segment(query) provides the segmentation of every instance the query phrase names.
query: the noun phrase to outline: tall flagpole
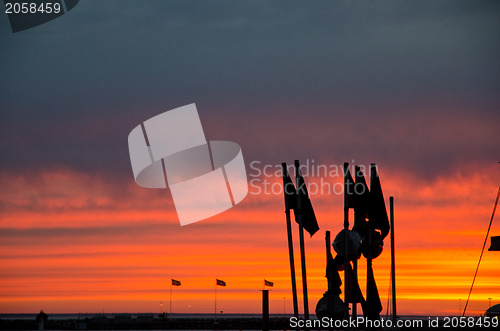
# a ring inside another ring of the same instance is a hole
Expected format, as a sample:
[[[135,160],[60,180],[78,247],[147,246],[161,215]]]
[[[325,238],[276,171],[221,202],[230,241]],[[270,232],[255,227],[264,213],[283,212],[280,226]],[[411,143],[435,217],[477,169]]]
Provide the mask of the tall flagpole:
[[[372,226],[373,226],[371,220],[368,223],[368,246],[367,253],[368,253],[366,257],[367,277],[366,281],[367,283],[366,287],[367,289],[367,300],[368,298],[368,293],[369,285],[374,278],[373,272],[372,261]],[[373,192],[374,180],[376,176],[376,171],[375,164],[371,162],[370,169],[370,192]]]
[[[297,208],[300,212],[298,213],[299,227],[300,250],[301,254],[301,262],[303,290],[304,312],[304,317],[306,320],[309,319],[308,294],[307,296],[307,278],[306,274],[305,253],[305,249],[303,223],[303,212],[301,209],[301,203],[300,194],[298,191],[297,198]],[[300,171],[299,167],[300,165],[298,160],[295,160],[295,171],[297,192],[300,188],[300,184],[299,179],[300,175]]]
[[[216,320],[217,318],[217,299],[216,301],[217,295],[217,281],[216,279],[215,288],[215,295],[214,310],[214,314]]]
[[[353,268],[353,274],[352,276],[355,281],[357,281],[357,270],[358,268],[357,259],[354,259],[352,264]],[[355,319],[357,318],[357,302],[353,302],[352,305],[352,318]],[[353,287],[354,289],[354,284],[352,284]],[[356,301],[355,299],[354,301]],[[354,293],[354,290],[353,291]]]
[[[353,261],[352,265],[353,269],[353,275],[352,275],[355,282],[358,282],[358,266],[357,259],[356,257]],[[352,318],[355,319],[357,318],[357,302],[353,302],[352,305]],[[354,175],[356,179],[358,175],[358,171],[360,171],[360,167],[359,166],[355,166],[355,173]],[[356,213],[356,209],[354,209],[354,223],[355,225],[357,217]],[[354,182],[352,189],[354,194],[354,187],[357,183],[358,182]],[[354,287],[354,284],[351,285]],[[353,227],[354,229],[354,225],[353,224]],[[357,300],[352,300],[355,301]]]
[[[397,317],[396,308],[396,288],[395,265],[395,244],[394,221],[394,197],[390,196],[390,213],[391,247],[391,267],[392,289],[392,305],[393,323],[395,323]]]
[[[293,300],[294,316],[298,319],[298,304],[297,293],[296,280],[294,260],[292,230],[290,216],[290,206],[288,206],[287,192],[284,192],[285,202],[285,210],[287,227],[288,245],[290,266]],[[286,190],[285,181],[285,174],[287,174],[287,168],[286,163],[282,163],[282,171],[284,182],[284,190]]]
[[[170,293],[170,317],[172,314],[172,281],[174,280],[171,280]]]
[[[348,233],[349,227],[349,221],[348,219],[349,213],[348,194],[350,189],[348,186],[348,182],[347,175],[348,171],[349,163],[345,162],[344,165],[344,235],[345,239],[344,258],[344,289],[345,311],[345,318],[348,319],[349,317],[349,271],[348,263],[349,265],[348,250],[348,243],[349,237]]]

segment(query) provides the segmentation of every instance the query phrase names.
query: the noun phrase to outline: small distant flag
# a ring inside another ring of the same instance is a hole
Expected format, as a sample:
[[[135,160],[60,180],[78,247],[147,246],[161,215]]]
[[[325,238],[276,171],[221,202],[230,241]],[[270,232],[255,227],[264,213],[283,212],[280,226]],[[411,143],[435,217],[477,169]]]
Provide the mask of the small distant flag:
[[[171,279],[171,285],[176,286],[181,286],[181,282],[177,280],[173,279]]]
[[[274,283],[266,280],[264,278],[264,285],[266,286],[273,287]]]
[[[226,285],[225,281],[217,279],[216,280],[216,285],[221,286],[226,286]]]

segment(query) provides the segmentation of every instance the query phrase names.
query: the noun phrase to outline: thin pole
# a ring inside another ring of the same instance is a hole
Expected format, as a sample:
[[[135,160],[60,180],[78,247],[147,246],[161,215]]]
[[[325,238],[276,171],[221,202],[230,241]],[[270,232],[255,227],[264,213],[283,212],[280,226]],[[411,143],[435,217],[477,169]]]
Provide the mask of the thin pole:
[[[298,306],[297,291],[295,269],[294,260],[293,243],[291,223],[290,216],[290,210],[288,204],[288,200],[285,194],[285,210],[287,227],[288,245],[289,254],[290,268],[292,288],[294,315],[298,319]],[[287,170],[286,167],[286,163],[282,163],[282,167],[283,175],[284,177]],[[285,181],[284,184],[284,191],[285,189]]]
[[[395,264],[395,242],[394,219],[394,197],[390,196],[390,216],[391,238],[391,269],[392,291],[392,307],[393,323],[395,323],[397,317],[396,306],[396,287]]]
[[[389,315],[392,315],[391,303],[392,293],[392,276],[390,276],[390,282],[388,291],[387,300],[386,319],[390,318],[389,317]]]
[[[303,224],[303,214],[301,210],[301,204],[300,193],[298,192],[297,197],[297,210],[301,211],[298,215],[299,225],[299,233],[301,260],[302,280],[304,308],[304,317],[306,320],[309,319],[308,294],[307,293],[307,279],[306,272],[305,253],[304,233]],[[295,164],[296,186],[298,191],[301,188],[298,186],[300,185],[299,181],[300,171],[299,167],[300,167],[298,160],[295,160]]]
[[[301,257],[302,280],[303,290],[304,312],[304,317],[306,320],[309,319],[308,295],[307,292],[307,279],[306,272],[305,257],[305,253],[304,232],[302,224],[301,225],[300,223],[299,228],[300,243]]]
[[[170,293],[170,315],[172,315],[172,282],[171,280]]]
[[[216,279],[215,288],[215,300],[214,307],[215,305],[214,312],[215,319],[217,319],[217,299],[216,301],[217,295],[217,281]]]
[[[357,258],[355,258],[352,263],[353,269],[353,273],[352,278],[356,281],[354,282],[358,282],[358,267]],[[357,318],[357,302],[353,302],[352,305],[352,318],[355,319]],[[360,216],[358,215],[355,207],[354,212],[354,223],[356,223],[356,219]],[[360,170],[360,166],[355,166],[355,178]],[[354,185],[352,188],[354,194]],[[350,285],[353,286],[353,285],[355,284]],[[357,300],[352,300],[355,301]]]
[[[488,238],[491,226],[495,213],[497,205],[499,200],[500,192],[500,186],[499,186],[493,210],[489,224],[486,236],[483,245],[479,259],[475,273],[473,279],[471,286],[464,309],[462,316],[464,316],[466,311],[467,307],[471,294],[474,284],[478,271],[479,267]]]
[[[286,297],[284,297],[283,300],[284,313],[283,317],[286,317],[286,299],[285,301]]]
[[[367,280],[366,278],[367,283],[366,287],[367,291],[367,301],[368,299],[368,291],[370,282],[373,278],[374,281],[373,269],[372,264],[372,248],[371,250],[372,244],[372,222],[368,222],[368,230],[367,228],[368,234],[368,256],[366,257],[367,261]],[[372,163],[370,169],[370,188],[372,191],[373,187],[373,183],[375,176],[375,164]],[[378,313],[377,316],[379,317]]]
[[[288,209],[286,212],[286,216],[288,236],[289,255],[292,286],[293,303],[294,311],[294,315],[297,319],[299,317],[298,308],[298,303],[297,290],[295,270],[293,248],[292,233],[290,216],[290,212]]]
[[[348,242],[349,236],[348,238],[349,223],[348,216],[349,218],[348,190],[351,190],[348,187],[348,182],[347,175],[348,171],[349,163],[345,162],[344,165],[344,230],[345,242],[344,253],[345,257],[344,262],[344,289],[345,311],[345,318],[348,319],[349,317],[349,275],[348,277],[349,270],[348,266],[349,262],[348,254]]]
[[[357,281],[357,267],[358,267],[357,263],[357,259],[354,259],[352,265],[353,263],[353,279]],[[357,302],[353,302],[352,305],[352,318],[355,319],[357,318]]]

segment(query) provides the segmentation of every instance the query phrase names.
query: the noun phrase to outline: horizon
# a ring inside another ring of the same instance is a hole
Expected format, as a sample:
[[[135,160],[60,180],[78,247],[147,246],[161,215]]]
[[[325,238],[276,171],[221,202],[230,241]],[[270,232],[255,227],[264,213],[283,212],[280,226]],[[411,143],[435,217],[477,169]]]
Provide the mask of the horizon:
[[[500,112],[500,2],[459,0],[404,2],[385,0],[374,4],[346,1],[227,1],[197,2],[116,0],[81,1],[62,17],[13,34],[7,15],[0,15],[2,86],[0,90],[0,183],[0,313],[98,311],[154,312],[168,309],[171,277],[183,283],[172,289],[172,313],[214,310],[214,279],[224,280],[228,286],[217,289],[217,307],[225,313],[260,312],[264,279],[275,283],[270,294],[270,314],[293,313],[282,183],[277,171],[283,161],[290,166],[297,158],[308,171],[304,176],[320,229],[312,238],[306,233],[305,242],[310,315],[327,288],[324,231],[331,230],[332,240],[343,227],[342,176],[333,171],[347,161],[351,166],[376,164],[387,208],[390,195],[395,198],[396,283],[399,315],[439,316],[458,315],[465,305],[500,182]],[[218,215],[181,227],[170,189],[145,189],[135,184],[127,143],[128,134],[139,124],[163,112],[192,103],[196,105],[207,141],[227,140],[240,145],[248,181],[248,194],[240,203]],[[485,251],[466,313],[473,316],[500,302],[499,253]],[[372,262],[385,316],[390,279],[390,242],[387,236],[382,254]],[[302,315],[302,295],[298,230],[292,219],[299,311]],[[364,295],[366,284],[366,259],[359,259],[359,282]],[[500,236],[500,225],[495,218],[489,236]]]

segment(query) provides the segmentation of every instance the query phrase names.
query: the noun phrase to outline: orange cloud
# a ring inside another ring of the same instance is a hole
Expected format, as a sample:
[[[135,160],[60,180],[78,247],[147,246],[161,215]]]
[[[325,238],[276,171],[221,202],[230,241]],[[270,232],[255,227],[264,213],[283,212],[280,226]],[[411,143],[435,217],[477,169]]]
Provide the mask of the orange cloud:
[[[215,278],[224,279],[229,286],[217,289],[218,307],[228,313],[260,311],[260,293],[264,278],[275,282],[271,294],[271,311],[278,314],[292,311],[283,199],[281,195],[249,195],[240,205],[211,219],[180,228],[170,197],[165,191],[140,189],[132,184],[123,186],[118,190],[104,178],[89,176],[69,171],[40,174],[36,180],[2,174],[0,252],[0,312],[31,312],[43,309],[51,312],[102,311],[155,312],[160,310],[159,302],[168,302],[171,277],[182,281],[182,286],[173,289],[175,312],[213,312]],[[396,198],[396,238],[397,290],[400,314],[446,315],[458,312],[459,305],[464,305],[482,244],[498,181],[480,173],[442,178],[430,183],[422,182],[408,175],[381,169],[380,174],[386,199],[393,194]],[[327,194],[311,196],[322,231],[306,241],[309,293],[311,312],[326,289],[323,230],[331,230],[334,236],[342,227],[342,196]],[[487,308],[488,298],[500,298],[496,252],[485,252],[470,304],[470,313],[481,313]],[[390,246],[387,239],[384,253],[374,261],[375,274],[382,301],[385,307],[389,286]],[[296,228],[294,234],[298,285],[300,281],[298,238]],[[364,289],[366,271],[363,259],[359,263],[360,286]],[[492,227],[493,236],[500,232],[499,226]],[[281,178],[269,178],[270,182],[279,184]],[[307,178],[309,183],[320,178]],[[329,178],[333,183],[341,179]]]

